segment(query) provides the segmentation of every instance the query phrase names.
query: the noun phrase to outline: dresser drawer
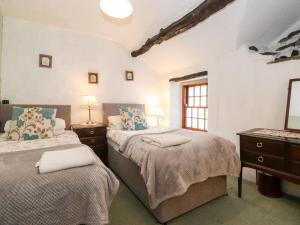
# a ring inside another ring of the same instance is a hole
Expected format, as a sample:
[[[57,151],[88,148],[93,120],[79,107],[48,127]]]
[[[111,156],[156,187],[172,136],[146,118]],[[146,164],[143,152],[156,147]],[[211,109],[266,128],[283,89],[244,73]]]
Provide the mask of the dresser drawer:
[[[289,158],[293,160],[299,161],[300,163],[300,146],[298,145],[293,145],[293,144],[289,146]]]
[[[106,136],[106,128],[102,128],[98,127],[96,128],[92,128],[76,129],[74,130],[80,138],[85,137],[89,137],[102,136]]]
[[[295,175],[300,176],[300,161],[291,161],[290,164],[290,172]]]
[[[272,155],[284,157],[285,155],[285,144],[281,142],[264,139],[259,138],[245,137],[241,137],[241,149],[247,151],[258,153],[264,153]]]
[[[104,136],[95,136],[97,137],[81,138],[80,139],[81,143],[84,144],[91,146],[92,145],[97,145],[106,144],[106,137]]]
[[[280,157],[273,156],[260,154],[258,153],[247,151],[242,151],[241,154],[241,159],[243,162],[255,164],[258,166],[263,166],[271,169],[280,170],[282,171],[285,170],[285,162],[284,158]]]

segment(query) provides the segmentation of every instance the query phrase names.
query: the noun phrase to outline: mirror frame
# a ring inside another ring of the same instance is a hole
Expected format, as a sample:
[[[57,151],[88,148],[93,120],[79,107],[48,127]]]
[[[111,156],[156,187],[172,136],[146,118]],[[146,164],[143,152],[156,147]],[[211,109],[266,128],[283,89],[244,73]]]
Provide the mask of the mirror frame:
[[[300,82],[300,78],[295,78],[297,79],[290,79],[289,81],[288,94],[287,101],[286,114],[284,130],[294,132],[298,132],[299,134],[300,130],[300,129],[292,129],[288,128],[288,121],[290,108],[290,104],[291,96],[292,86],[293,82],[297,82],[296,81]]]

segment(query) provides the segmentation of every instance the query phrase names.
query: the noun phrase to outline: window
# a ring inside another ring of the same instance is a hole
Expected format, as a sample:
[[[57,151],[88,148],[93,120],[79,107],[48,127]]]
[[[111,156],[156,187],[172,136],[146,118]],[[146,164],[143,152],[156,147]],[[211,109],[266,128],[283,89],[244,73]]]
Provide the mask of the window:
[[[202,84],[189,85],[183,86],[183,96],[182,107],[183,111],[182,116],[183,114],[183,119],[182,124],[183,128],[195,130],[207,131],[208,127],[208,86],[207,82]]]

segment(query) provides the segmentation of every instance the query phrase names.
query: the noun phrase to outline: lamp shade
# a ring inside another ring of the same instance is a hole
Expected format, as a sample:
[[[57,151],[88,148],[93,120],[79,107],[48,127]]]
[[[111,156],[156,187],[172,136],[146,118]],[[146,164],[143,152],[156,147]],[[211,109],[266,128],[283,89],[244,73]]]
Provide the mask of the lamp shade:
[[[162,107],[151,107],[149,111],[149,114],[152,116],[156,116],[158,117],[166,115],[164,113],[164,111]]]
[[[85,108],[96,108],[98,104],[96,97],[97,96],[83,96],[82,101],[82,102],[81,106]]]
[[[100,3],[100,7],[103,12],[108,15],[115,18],[119,18],[120,19],[125,18],[131,15],[133,11],[133,9],[132,5],[129,0],[101,0]]]

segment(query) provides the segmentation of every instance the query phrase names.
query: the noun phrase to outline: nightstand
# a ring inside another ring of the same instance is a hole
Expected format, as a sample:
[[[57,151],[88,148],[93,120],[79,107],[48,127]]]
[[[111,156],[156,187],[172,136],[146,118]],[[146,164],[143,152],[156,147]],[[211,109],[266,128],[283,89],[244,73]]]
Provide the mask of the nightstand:
[[[99,123],[100,124],[92,125],[83,125],[77,124],[71,125],[71,129],[77,134],[82,144],[88,145],[88,146],[92,148],[98,157],[107,165],[108,162],[107,157],[107,151],[106,130],[106,125]]]

